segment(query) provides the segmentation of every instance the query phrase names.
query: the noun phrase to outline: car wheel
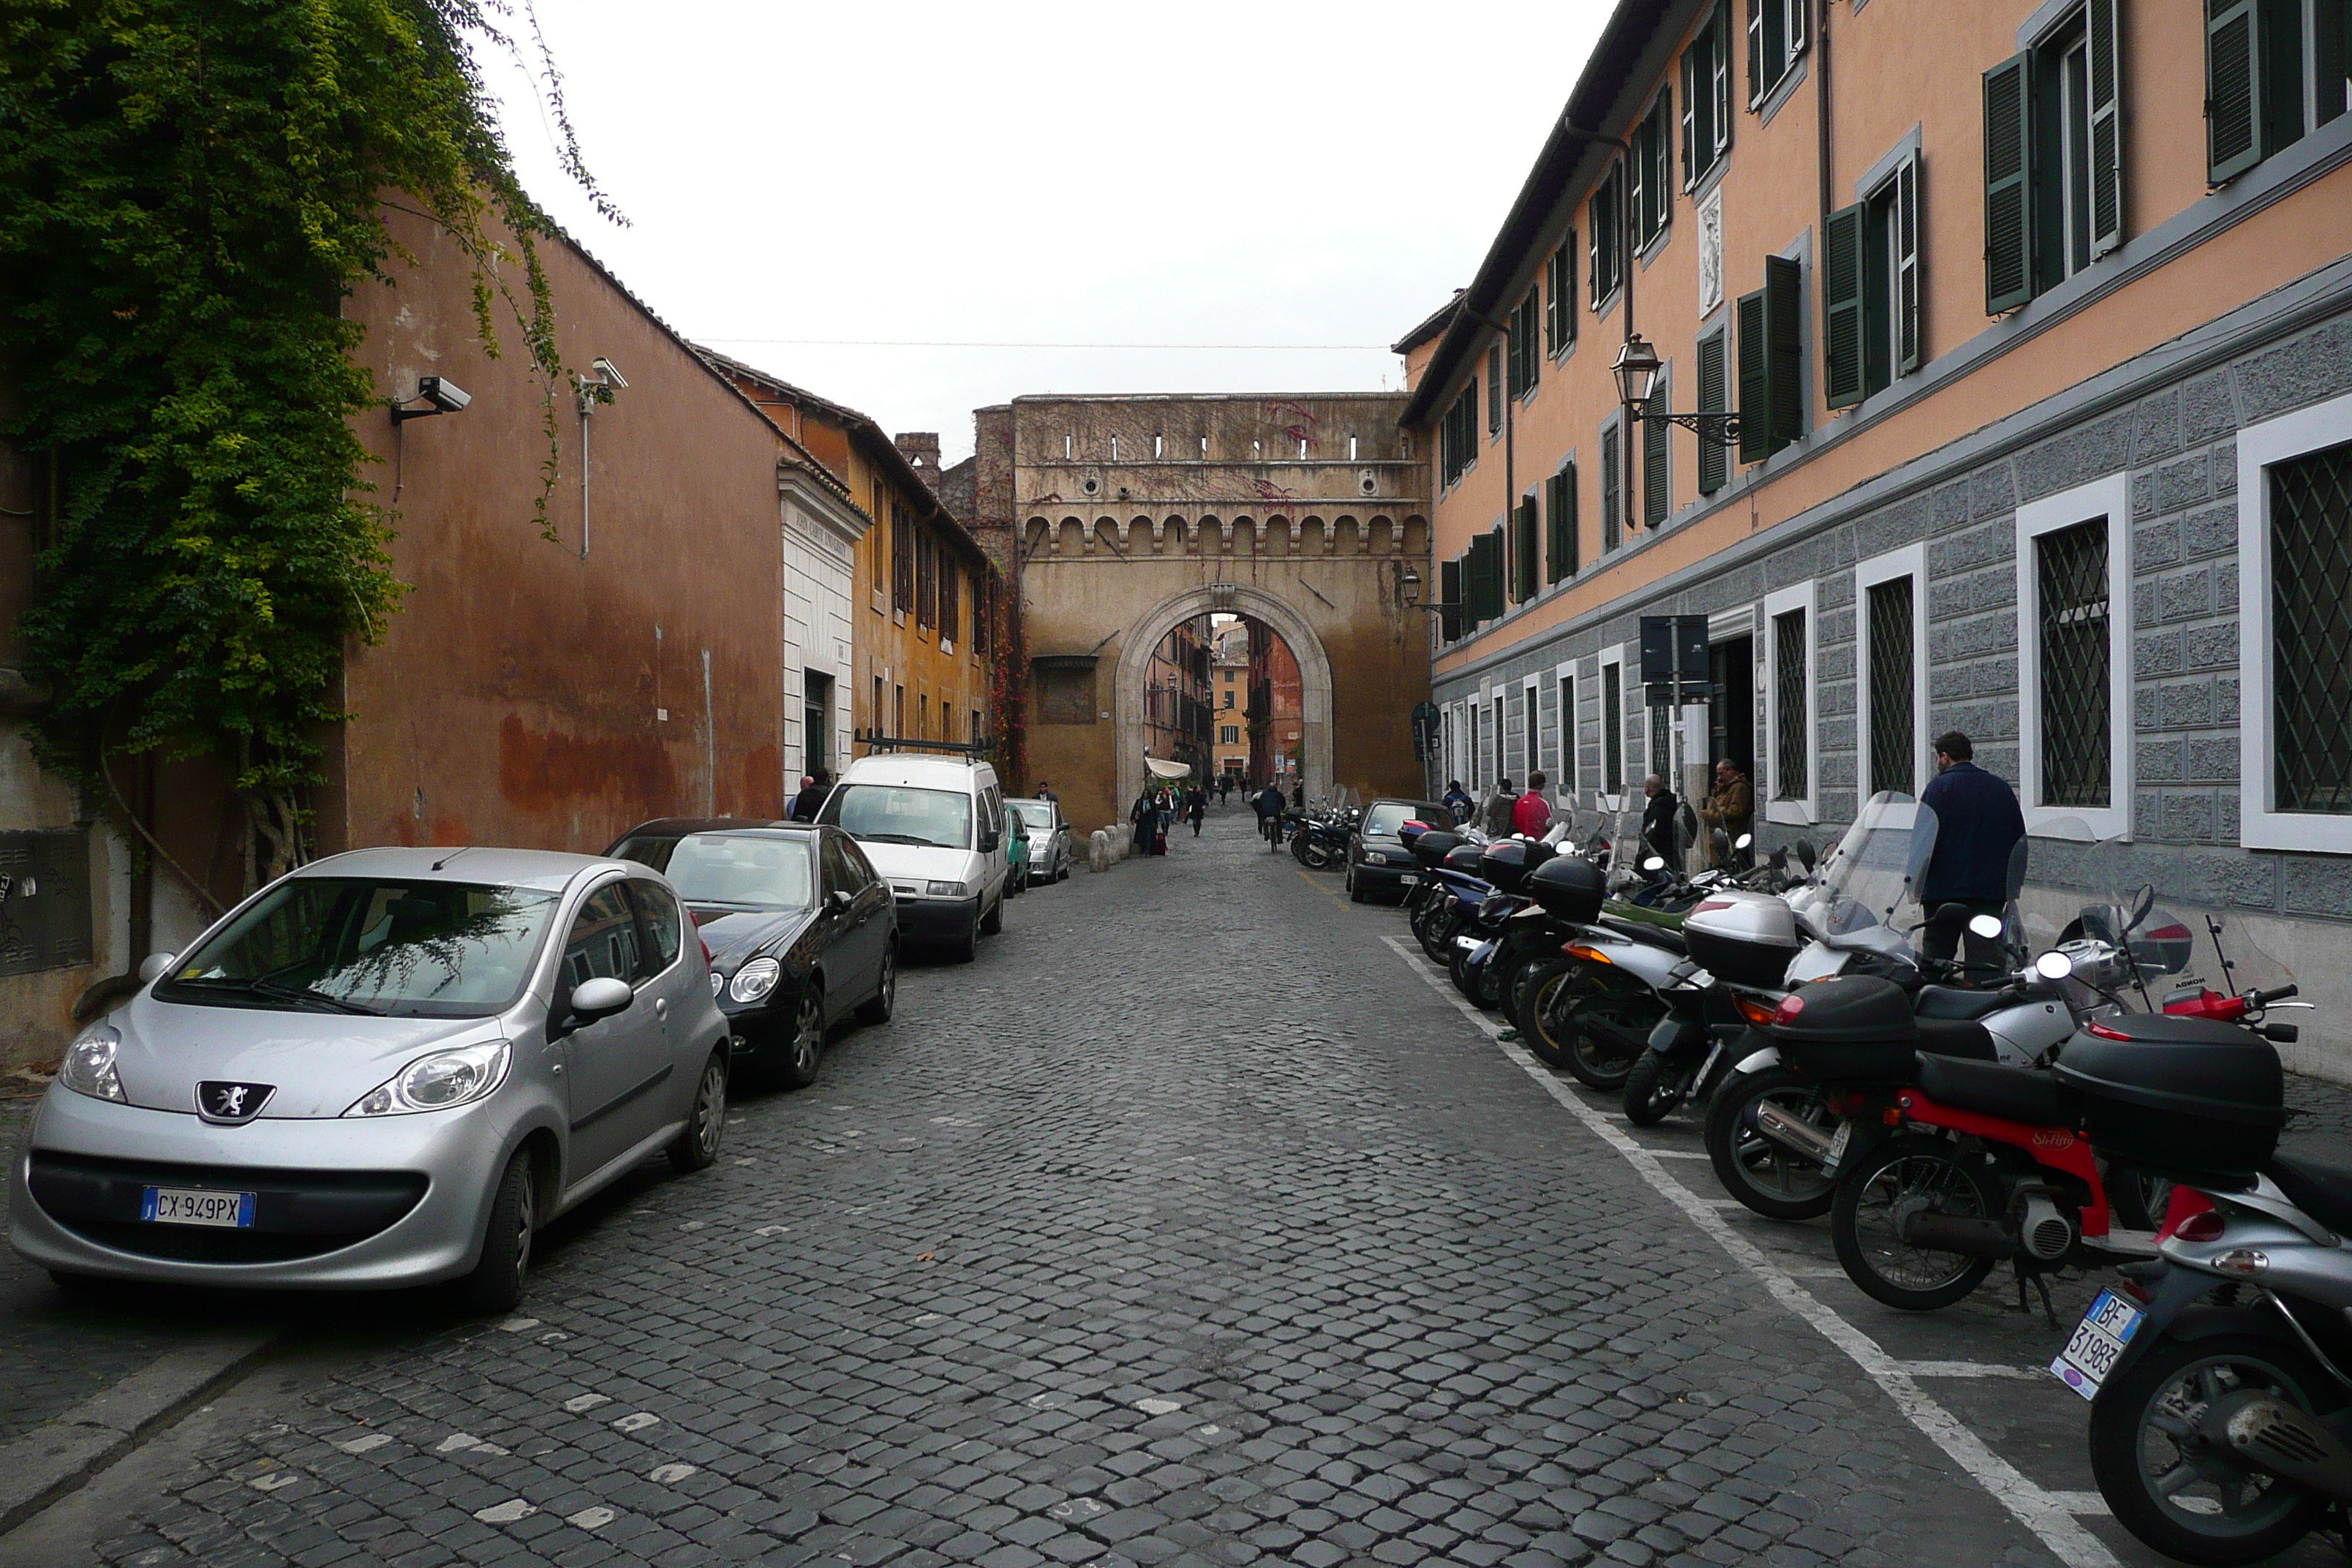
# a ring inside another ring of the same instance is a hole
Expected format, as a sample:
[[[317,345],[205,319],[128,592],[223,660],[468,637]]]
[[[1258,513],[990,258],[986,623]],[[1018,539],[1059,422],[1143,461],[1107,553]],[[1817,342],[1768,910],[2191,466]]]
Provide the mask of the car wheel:
[[[536,1225],[536,1193],[530,1151],[519,1149],[509,1162],[493,1194],[488,1226],[478,1260],[472,1271],[459,1282],[459,1294],[469,1310],[483,1313],[509,1311],[520,1303],[524,1292]]]
[[[686,1126],[666,1151],[674,1168],[688,1174],[707,1168],[716,1161],[722,1137],[727,1103],[728,1078],[727,1054],[724,1044],[709,1058],[700,1078]]]
[[[103,1305],[120,1289],[120,1282],[106,1277],[84,1274],[60,1269],[50,1269],[49,1274],[55,1286],[77,1305]]]
[[[1348,866],[1345,872],[1345,884],[1350,901],[1359,904],[1367,901],[1367,894],[1357,879],[1355,865],[1351,862]]]
[[[825,1033],[823,994],[819,983],[814,977],[803,986],[790,1036],[786,1038],[779,1075],[785,1086],[795,1089],[806,1088],[815,1080],[821,1062]]]
[[[978,930],[982,934],[993,935],[1001,933],[1003,928],[1004,910],[1004,898],[1001,897],[991,911],[981,919]]]
[[[859,1006],[856,1016],[861,1024],[879,1025],[888,1023],[894,1010],[898,949],[895,942],[886,947],[875,995]]]
[[[1070,868],[1066,858],[1059,867],[1054,879],[1058,882],[1066,880],[1070,874]]]

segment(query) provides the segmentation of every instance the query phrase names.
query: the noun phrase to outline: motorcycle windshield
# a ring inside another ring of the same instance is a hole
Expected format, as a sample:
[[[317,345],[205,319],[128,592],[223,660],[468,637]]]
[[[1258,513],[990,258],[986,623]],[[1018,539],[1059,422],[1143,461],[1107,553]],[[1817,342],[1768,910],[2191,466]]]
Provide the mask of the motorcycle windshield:
[[[1935,811],[1900,792],[1882,792],[1864,804],[1853,823],[1823,859],[1814,891],[1799,913],[1821,936],[1843,938],[1881,924],[1906,931],[1917,925],[1918,909],[1910,890],[1931,856],[1937,828]]]

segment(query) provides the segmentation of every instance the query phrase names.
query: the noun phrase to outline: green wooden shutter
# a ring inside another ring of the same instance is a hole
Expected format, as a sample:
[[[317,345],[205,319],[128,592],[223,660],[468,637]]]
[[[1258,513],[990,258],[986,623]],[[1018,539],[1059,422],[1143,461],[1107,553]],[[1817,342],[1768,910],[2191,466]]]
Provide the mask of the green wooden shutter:
[[[2206,38],[2207,93],[2205,104],[2209,149],[2209,184],[2221,184],[2252,167],[2262,156],[2259,113],[2263,102],[2255,0],[2208,0]]]
[[[1621,427],[1612,426],[1601,433],[1601,458],[1602,540],[1604,552],[1614,551],[1622,542],[1623,514],[1622,505]]]
[[[1538,507],[1535,498],[1529,497],[1521,502],[1517,510],[1513,541],[1515,599],[1525,604],[1535,597],[1538,587]]]
[[[1562,478],[1556,473],[1546,479],[1544,489],[1544,532],[1545,580],[1548,584],[1558,583],[1562,577],[1561,565],[1563,555],[1561,531],[1563,502],[1561,497]]]
[[[1458,556],[1440,564],[1441,635],[1445,642],[1458,641],[1464,634],[1464,574],[1462,558]]]
[[[1575,574],[1580,564],[1580,496],[1576,464],[1571,460],[1559,474],[1561,502],[1559,512],[1559,531],[1562,545],[1558,578],[1563,580]]]
[[[1995,316],[2021,306],[2032,298],[2032,218],[2030,182],[2031,51],[2019,53],[1982,75],[1984,121],[1986,311]]]
[[[1733,136],[1730,110],[1733,79],[1730,0],[1719,0],[1712,27],[1712,92],[1714,108],[1712,130],[1715,153],[1718,157],[1728,151]]]
[[[1653,528],[1664,525],[1671,511],[1671,424],[1664,419],[1644,418],[1642,422],[1643,449],[1642,508],[1644,525]],[[1654,399],[1670,409],[1672,405],[1666,376],[1662,371],[1654,383]]]
[[[1859,405],[1865,395],[1863,259],[1864,206],[1858,203],[1832,213],[1826,222],[1822,275],[1824,300],[1824,395],[1827,407],[1836,410]]]
[[[1786,257],[1766,258],[1766,321],[1771,416],[1770,437],[1774,451],[1800,438],[1803,433],[1802,370],[1801,308],[1802,269],[1798,262]]]
[[[1505,345],[1498,342],[1489,346],[1486,362],[1486,395],[1488,402],[1486,426],[1490,435],[1500,431],[1504,421],[1506,395],[1503,386]]]
[[[1920,285],[1921,253],[1918,239],[1918,161],[1914,157],[1901,163],[1895,178],[1895,284],[1896,374],[1906,374],[1917,369],[1923,356],[1921,324],[1922,299]]]
[[[1465,621],[1472,626],[1498,617],[1501,612],[1498,536],[1492,531],[1476,534],[1469,542],[1465,566]]]
[[[1697,411],[1705,413],[1727,412],[1726,344],[1723,333],[1717,332],[1700,340],[1696,345]],[[1698,489],[1702,494],[1711,494],[1722,489],[1728,479],[1728,449],[1709,432],[1703,430],[1698,440]]]
[[[1739,459],[1743,464],[1762,462],[1770,455],[1770,405],[1765,321],[1765,293],[1759,290],[1739,297],[1735,305],[1735,328],[1737,336],[1738,413],[1740,416]]]
[[[2123,181],[2121,132],[2121,57],[2119,0],[2090,0],[2085,10],[2089,122],[2089,234],[2091,257],[2095,259],[2118,247],[2123,238]]]

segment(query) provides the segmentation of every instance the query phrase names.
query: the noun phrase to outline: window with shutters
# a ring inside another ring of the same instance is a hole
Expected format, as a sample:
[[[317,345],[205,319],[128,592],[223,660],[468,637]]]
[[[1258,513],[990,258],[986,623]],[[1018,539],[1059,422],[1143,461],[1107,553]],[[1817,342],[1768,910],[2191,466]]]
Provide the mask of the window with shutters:
[[[937,588],[938,561],[935,542],[926,531],[918,534],[916,543],[917,595],[916,600],[916,619],[918,626],[932,626],[937,625]]]
[[[1604,553],[1618,549],[1622,542],[1622,466],[1619,426],[1612,423],[1602,430],[1600,437],[1602,542]]]
[[[1444,485],[1451,487],[1474,464],[1477,451],[1477,386],[1475,379],[1463,388],[1442,420],[1440,430],[1441,463]]]
[[[1546,534],[1546,583],[1554,584],[1571,577],[1579,568],[1578,495],[1575,465],[1572,458],[1546,481],[1545,505]]]
[[[891,542],[893,560],[893,610],[898,613],[911,612],[915,608],[916,590],[916,568],[913,522],[904,508],[893,502],[892,508]]]
[[[1571,804],[1578,786],[1578,731],[1575,679],[1572,672],[1559,675],[1558,681],[1558,732],[1559,744],[1554,782],[1563,805]]]
[[[1489,347],[1486,359],[1487,430],[1491,437],[1499,435],[1505,421],[1505,391],[1504,387],[1506,346],[1503,342],[1497,342]]]
[[[941,638],[950,644],[959,639],[961,632],[961,607],[960,572],[951,557],[942,549],[939,589],[939,623]]]
[[[2346,113],[2351,100],[2352,47],[2347,47],[2352,21],[2344,0],[2206,0],[2206,115],[2210,184],[2221,184]]]
[[[1989,315],[2011,310],[2088,267],[2124,242],[2125,199],[2121,35],[2124,0],[2085,0],[2033,45],[1984,73],[1982,92],[1985,131],[1986,291]]]
[[[1473,536],[1465,561],[1465,626],[1473,626],[1500,617],[1503,612],[1503,533],[1500,528]]]
[[[1550,255],[1547,266],[1545,331],[1547,353],[1557,357],[1573,344],[1576,333],[1576,317],[1574,302],[1574,265],[1576,237],[1572,228]]]
[[[1640,498],[1644,526],[1654,529],[1663,525],[1671,513],[1672,424],[1665,419],[1646,417],[1642,420],[1642,493]],[[1652,401],[1661,407],[1673,407],[1667,372],[1663,366],[1653,382]]]
[[[1851,407],[1917,369],[1922,359],[1917,159],[1905,158],[1859,203],[1831,215],[1826,226],[1823,266],[1824,313],[1823,343],[1825,403],[1831,408]]]
[[[1682,168],[1684,189],[1690,190],[1699,184],[1728,152],[1731,137],[1731,48],[1730,0],[1717,0],[1707,23],[1681,57],[1681,75],[1683,149]]]
[[[1613,298],[1622,281],[1622,237],[1623,166],[1614,164],[1588,201],[1589,272],[1588,290],[1591,309],[1598,314]]]
[[[1533,289],[1507,320],[1508,392],[1512,397],[1524,397],[1537,386],[1541,356],[1537,346],[1542,313],[1540,291]]]
[[[1630,202],[1635,250],[1646,251],[1664,232],[1671,219],[1673,188],[1672,169],[1672,93],[1662,90],[1628,138],[1632,145]]]
[[[1460,640],[1465,634],[1465,557],[1458,556],[1440,564],[1440,630],[1443,640],[1447,643]]]
[[[1538,508],[1537,500],[1531,496],[1522,500],[1514,511],[1511,531],[1513,599],[1524,604],[1536,596],[1538,581]]]
[[[1696,411],[1703,413],[1729,412],[1727,332],[1720,328],[1700,339],[1696,345]],[[1729,449],[1709,434],[1702,434],[1697,445],[1698,491],[1710,495],[1722,489],[1729,479]]]
[[[1802,436],[1805,413],[1802,380],[1803,351],[1801,330],[1802,268],[1794,258],[1769,256],[1765,261],[1765,288],[1738,298],[1735,307],[1738,411],[1740,416],[1739,460],[1744,463],[1760,462]]]
[[[1603,790],[1617,795],[1624,790],[1623,752],[1622,667],[1622,660],[1601,663],[1601,700],[1600,719],[1603,729]]]
[[[1746,0],[1749,86],[1748,103],[1751,110],[1758,110],[1794,67],[1807,45],[1807,0]]]

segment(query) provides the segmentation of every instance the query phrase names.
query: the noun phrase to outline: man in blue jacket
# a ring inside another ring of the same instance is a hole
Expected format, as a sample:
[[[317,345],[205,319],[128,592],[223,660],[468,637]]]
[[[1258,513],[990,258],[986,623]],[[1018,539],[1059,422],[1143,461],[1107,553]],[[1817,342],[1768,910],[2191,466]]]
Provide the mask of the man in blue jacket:
[[[2003,914],[2009,899],[2009,868],[2012,851],[2026,834],[2018,797],[2004,779],[1973,766],[1970,738],[1954,730],[1934,741],[1939,774],[1922,792],[1921,804],[1936,813],[1937,835],[1916,893],[1924,912],[1930,914],[1947,902],[1965,905],[1969,914]],[[1979,977],[1999,970],[2000,945],[1970,934],[1967,938],[1968,966]],[[1949,962],[1958,945],[1959,930],[1948,924],[1928,928],[1922,951],[1930,959]]]

